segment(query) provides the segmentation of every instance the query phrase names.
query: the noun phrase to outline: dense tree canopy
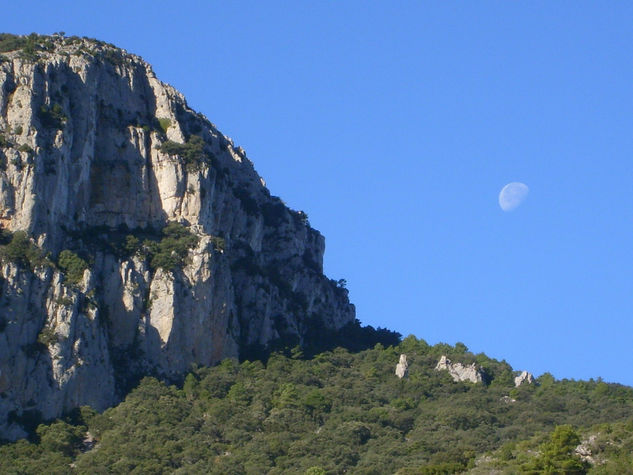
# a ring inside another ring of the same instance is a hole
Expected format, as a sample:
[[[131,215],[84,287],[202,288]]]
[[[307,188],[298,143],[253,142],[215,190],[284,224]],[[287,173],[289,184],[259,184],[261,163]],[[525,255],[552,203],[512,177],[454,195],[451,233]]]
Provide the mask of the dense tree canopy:
[[[154,378],[144,378],[121,404],[100,414],[84,407],[62,420],[40,425],[29,440],[0,446],[0,472],[5,473],[212,473],[222,474],[259,473],[401,473],[488,473],[495,469],[507,473],[625,473],[633,471],[631,452],[633,445],[633,388],[596,381],[557,381],[545,374],[535,384],[514,388],[512,368],[508,364],[468,352],[465,346],[434,345],[409,337],[393,348],[377,344],[375,348],[355,353],[339,348],[306,359],[299,351],[271,354],[266,362],[226,360],[213,368],[195,368],[180,385],[168,385]],[[447,373],[433,370],[442,354],[462,363],[475,362],[487,372],[489,384],[454,382]],[[410,377],[399,380],[393,372],[401,352],[407,353]],[[591,449],[595,464],[583,461],[575,450],[578,445],[593,435]]]

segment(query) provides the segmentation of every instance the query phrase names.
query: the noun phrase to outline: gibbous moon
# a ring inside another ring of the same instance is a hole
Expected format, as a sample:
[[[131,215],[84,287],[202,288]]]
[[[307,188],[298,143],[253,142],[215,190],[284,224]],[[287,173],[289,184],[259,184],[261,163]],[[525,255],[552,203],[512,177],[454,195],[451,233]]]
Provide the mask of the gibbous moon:
[[[498,198],[499,205],[503,211],[507,212],[515,209],[526,199],[529,192],[528,186],[519,182],[512,182],[504,186],[500,192]]]

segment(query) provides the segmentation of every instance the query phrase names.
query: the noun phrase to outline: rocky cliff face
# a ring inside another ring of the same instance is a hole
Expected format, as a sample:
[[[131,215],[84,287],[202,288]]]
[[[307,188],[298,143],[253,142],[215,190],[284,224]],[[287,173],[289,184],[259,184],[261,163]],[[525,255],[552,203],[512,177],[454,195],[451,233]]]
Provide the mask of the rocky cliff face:
[[[338,329],[356,319],[346,291],[322,274],[324,237],[309,226],[305,214],[288,209],[279,198],[271,196],[242,148],[237,148],[203,116],[191,110],[180,93],[157,79],[150,66],[138,57],[102,43],[78,38],[33,38],[0,56],[0,219],[5,245],[0,272],[0,437],[13,438],[23,434],[20,424],[33,413],[49,419],[81,404],[103,409],[119,401],[127,374],[179,375],[193,364],[207,365],[282,337],[301,340],[311,326]],[[59,259],[62,250],[72,257],[68,263]],[[38,261],[28,257],[30,250],[39,255]],[[180,223],[166,233],[167,223]]]

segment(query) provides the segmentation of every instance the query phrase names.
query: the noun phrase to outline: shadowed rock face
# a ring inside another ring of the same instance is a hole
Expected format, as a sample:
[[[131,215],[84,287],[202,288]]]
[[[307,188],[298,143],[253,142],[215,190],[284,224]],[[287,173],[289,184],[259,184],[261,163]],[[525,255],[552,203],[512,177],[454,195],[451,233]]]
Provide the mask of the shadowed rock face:
[[[247,345],[264,345],[278,338],[301,339],[312,325],[338,329],[355,320],[355,309],[348,301],[347,292],[322,274],[324,237],[309,226],[304,214],[288,209],[279,198],[271,196],[246,155],[202,116],[189,109],[182,95],[156,78],[149,65],[139,58],[97,41],[49,37],[52,48],[26,60],[20,52],[3,53],[0,69],[0,226],[8,232],[24,231],[55,260],[60,251],[68,248],[84,256],[90,265],[76,286],[53,265],[33,268],[4,259],[0,271],[0,437],[14,438],[24,434],[18,422],[31,413],[50,419],[82,404],[103,409],[119,401],[131,375],[152,374],[175,378],[193,364],[209,365],[225,357],[236,357]],[[182,266],[171,271],[151,266],[148,258],[139,253],[128,255],[107,244],[117,235],[156,232],[170,222],[180,222],[199,239]],[[189,144],[199,136],[203,141],[192,159],[184,148],[167,149],[163,143]]]

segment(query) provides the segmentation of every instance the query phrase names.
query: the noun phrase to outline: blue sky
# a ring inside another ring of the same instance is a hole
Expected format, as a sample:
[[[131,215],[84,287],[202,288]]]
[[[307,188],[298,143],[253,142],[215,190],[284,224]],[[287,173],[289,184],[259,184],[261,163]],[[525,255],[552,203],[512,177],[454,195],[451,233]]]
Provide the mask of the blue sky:
[[[304,210],[327,239],[326,271],[331,278],[345,278],[361,322],[419,336],[431,343],[463,341],[469,348],[538,374],[548,371],[558,378],[597,378],[633,385],[633,136],[633,3],[621,1],[342,2],[131,2],[111,1],[96,10],[91,2],[57,1],[52,11],[49,2],[18,2],[3,4],[3,31],[19,33],[60,31],[107,40],[152,62],[158,76],[184,93],[191,107],[200,111],[245,149],[273,193],[282,197],[292,208]],[[503,213],[496,200],[503,185],[516,180],[531,187],[527,200],[513,212]]]

